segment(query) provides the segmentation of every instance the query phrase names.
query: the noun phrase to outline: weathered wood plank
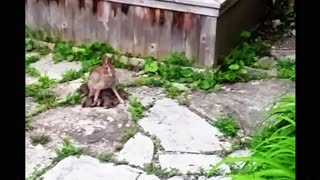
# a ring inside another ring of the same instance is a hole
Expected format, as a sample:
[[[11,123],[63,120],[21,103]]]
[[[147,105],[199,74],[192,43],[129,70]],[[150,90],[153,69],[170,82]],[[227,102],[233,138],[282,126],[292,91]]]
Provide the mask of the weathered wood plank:
[[[181,52],[185,52],[185,48],[186,30],[184,24],[184,17],[185,13],[178,12],[174,12],[173,15],[172,28],[171,47],[172,51]]]
[[[185,18],[186,34],[186,51],[185,49],[186,55],[187,57],[195,61],[199,60],[198,59],[199,45],[200,44],[196,42],[199,42],[200,34],[200,15],[190,14],[186,14]]]
[[[108,24],[109,18],[108,14],[110,13],[110,4],[102,1],[100,1],[98,2],[98,6],[97,19],[98,17],[97,30],[96,34],[97,36],[97,40],[101,42],[107,43],[108,41],[108,29],[109,31]]]
[[[50,4],[50,32],[51,36],[52,36],[56,37],[61,36],[62,32],[62,24],[63,24],[65,20],[64,19],[64,13],[63,9],[65,4],[63,3],[65,2],[55,1],[51,1]]]
[[[158,57],[160,60],[167,56],[171,51],[171,33],[172,29],[173,13],[172,11],[165,10],[161,10],[160,13],[159,32],[158,51]]]
[[[49,32],[50,30],[50,1],[38,1],[37,4],[38,4],[37,9],[38,7],[40,11],[39,13],[41,14],[40,17],[37,17],[38,23],[38,28],[36,29],[40,29],[46,32]]]
[[[92,42],[96,41],[97,38],[96,37],[97,15],[96,17],[97,9],[97,1],[95,0],[85,0],[84,17],[83,28],[85,28],[85,42]]]
[[[221,4],[225,2],[227,0],[200,0],[202,1],[196,0],[157,0],[160,1],[164,1],[171,2],[179,4],[193,5],[198,6],[208,7],[215,8],[219,8]]]
[[[109,14],[109,19],[108,23],[109,31],[108,37],[109,35],[109,43],[116,49],[120,49],[120,38],[121,20],[121,4],[115,3],[110,3],[111,7],[111,10]]]
[[[120,41],[120,48],[122,52],[133,52],[133,33],[132,29],[133,23],[134,7],[130,5],[128,5],[122,4],[121,11],[122,9],[121,20]]]
[[[77,34],[81,34],[82,31],[80,27],[80,23],[76,23],[79,21],[75,21],[82,18],[81,15],[81,13],[79,13],[79,4],[77,0],[66,0],[65,3],[65,5],[63,9],[65,21],[64,22],[62,25],[62,35],[63,39],[70,40],[74,40],[75,38],[75,36],[76,32]],[[77,35],[78,38],[79,35]],[[81,37],[84,35],[80,36]]]
[[[197,65],[204,66],[208,67],[213,65],[214,64],[215,46],[216,26],[217,19],[213,17],[211,17],[201,16],[200,21],[200,32],[199,51],[199,59]]]
[[[133,48],[133,53],[135,56],[139,56],[144,54],[145,46],[145,24],[144,26],[145,18],[145,13],[146,8],[138,6],[135,6],[134,9],[135,10],[134,13],[133,18],[134,16],[134,21],[133,19],[134,24],[132,28],[133,30],[133,43],[134,41]]]
[[[219,10],[214,8],[204,7],[192,5],[182,4],[180,4],[172,2],[161,1],[155,0],[141,0],[137,1],[127,0],[107,0],[107,1],[120,3],[132,5],[142,6],[152,8],[157,8],[162,9],[175,11],[192,13],[202,15],[217,17],[219,12]]]
[[[72,23],[70,22],[69,21],[72,21],[73,27],[73,37],[76,42],[81,42],[85,41],[86,31],[86,24],[84,24],[85,20],[85,14],[84,12],[85,4],[83,1],[73,0],[71,1],[74,1],[72,5],[71,4],[69,5],[73,7],[68,8],[71,12],[67,14],[68,18],[68,22],[68,23]],[[71,20],[69,18],[73,18]]]
[[[36,23],[35,18],[37,14],[36,1],[37,0],[27,0],[27,3],[25,4],[26,12],[25,11],[26,15],[26,25],[33,29],[37,28],[36,27]]]
[[[146,20],[144,21],[145,25],[145,55],[157,57],[157,49],[159,37],[159,25],[160,11],[159,9],[149,8],[147,9],[146,10]]]

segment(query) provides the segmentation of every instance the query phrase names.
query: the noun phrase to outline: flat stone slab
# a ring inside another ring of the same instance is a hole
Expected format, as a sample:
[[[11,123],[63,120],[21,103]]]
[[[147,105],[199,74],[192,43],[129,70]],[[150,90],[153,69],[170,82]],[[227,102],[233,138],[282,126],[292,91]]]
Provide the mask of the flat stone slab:
[[[26,152],[25,151],[26,159],[25,157],[26,176],[27,177],[31,176],[33,172],[37,169],[41,169],[51,164],[54,157],[55,157],[55,153],[49,149],[41,145],[40,144],[36,146],[32,145],[29,139],[30,138],[26,138],[26,142],[25,146]]]
[[[75,80],[59,84],[52,88],[51,90],[58,98],[62,100],[66,99],[68,95],[73,93],[76,92],[77,88],[78,90],[80,86],[83,82],[83,80],[82,79],[78,79],[76,80]]]
[[[47,144],[54,148],[54,147],[62,141],[62,138],[67,137],[72,139],[81,146],[94,150],[100,151],[113,150],[112,147],[118,139],[121,133],[125,128],[130,126],[127,110],[122,106],[120,105],[114,108],[106,109],[100,107],[94,108],[81,108],[79,104],[73,107],[70,107],[51,109],[33,117],[31,124],[36,129],[42,129],[50,135],[50,139],[53,139]]]
[[[161,144],[166,151],[191,152],[197,153],[204,152],[210,152],[219,151],[224,149],[230,147],[230,143],[219,141],[221,140],[217,137],[222,135],[217,128],[213,127],[209,124],[202,118],[185,107],[180,105],[172,99],[165,98],[155,102],[154,106],[150,108],[150,112],[143,118],[139,121],[139,125],[146,131],[153,135],[155,135],[160,138]]]
[[[207,118],[215,120],[224,116],[228,114],[232,116],[239,121],[239,125],[243,128],[246,134],[251,134],[256,131],[262,122],[265,121],[267,116],[266,111],[272,104],[282,96],[288,93],[295,93],[295,84],[288,80],[281,80],[275,79],[273,80],[264,80],[252,81],[245,83],[238,83],[231,85],[222,87],[220,91],[213,93],[195,92],[189,96],[190,100],[190,107]]]
[[[163,168],[169,168],[167,169],[173,168],[178,169],[181,173],[185,174],[190,173],[199,173],[201,169],[202,169],[206,171],[210,170],[212,164],[213,166],[222,160],[219,156],[215,155],[192,154],[160,154],[159,157],[160,166]],[[228,173],[230,172],[230,168],[226,165],[222,165],[219,169],[221,170],[221,173]]]
[[[145,136],[138,132],[135,136],[127,141],[123,148],[120,152],[118,156],[118,160],[121,161],[125,161],[129,163],[131,165],[139,166],[139,167],[143,168],[145,163],[151,163],[153,156],[154,150],[154,146],[152,141],[149,137]]]
[[[141,86],[139,87],[134,87],[126,88],[126,91],[136,98],[141,102],[143,106],[147,107],[151,105],[157,100],[166,97],[162,88],[157,88],[145,86]]]
[[[117,79],[120,84],[127,85],[133,82],[137,77],[134,77],[135,72],[124,69],[120,69],[119,68],[115,69],[116,74],[117,78]]]
[[[26,105],[25,103],[26,114],[32,113],[33,112],[37,109],[38,103],[36,103],[34,99],[31,97],[26,97]]]
[[[158,176],[153,175],[141,174],[137,180],[160,180],[160,178],[156,177]]]
[[[105,180],[109,179],[120,180],[136,180],[139,175],[142,171],[129,167],[131,166],[122,165],[116,166],[111,163],[103,163],[96,159],[89,156],[80,156],[79,158],[72,156],[66,158],[62,160],[54,167],[48,171],[42,176],[44,180]]]
[[[25,80],[26,85],[28,85],[33,84],[38,82],[38,78],[32,77],[28,75],[26,75]]]
[[[52,59],[52,53],[50,53],[38,61],[29,65],[34,68],[35,68],[40,72],[42,76],[47,76],[50,78],[58,80],[61,80],[63,76],[66,72],[70,70],[74,70],[77,71],[81,69],[81,63],[79,62],[71,62],[63,61],[59,63],[55,64]]]
[[[291,59],[295,60],[295,56],[296,52],[295,51],[296,47],[295,46],[296,42],[295,37],[291,37],[286,39],[285,40],[278,43],[273,46],[271,50],[271,55],[272,55],[278,59],[288,58]]]

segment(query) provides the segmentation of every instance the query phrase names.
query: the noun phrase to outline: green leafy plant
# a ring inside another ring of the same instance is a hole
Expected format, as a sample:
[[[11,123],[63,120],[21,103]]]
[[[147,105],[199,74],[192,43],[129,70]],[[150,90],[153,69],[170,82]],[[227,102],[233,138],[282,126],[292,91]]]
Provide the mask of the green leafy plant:
[[[295,74],[296,76],[295,67],[295,62],[290,60],[282,60],[284,61],[279,61],[277,65],[277,67],[278,75],[282,78],[289,79],[293,81],[295,81]]]
[[[230,175],[232,179],[237,180],[275,179],[280,179],[295,180],[295,159],[296,155],[295,146],[295,126],[296,128],[295,119],[295,100],[294,96],[285,96],[270,110],[271,117],[275,117],[275,121],[271,124],[265,127],[261,133],[255,137],[254,137],[250,148],[252,152],[252,156],[238,157],[230,157],[226,158],[220,162],[209,171],[208,176],[213,174],[221,164],[228,163],[232,163],[240,161],[245,163],[245,166],[237,172]]]
[[[164,58],[163,62],[167,64],[177,65],[184,66],[192,66],[193,64],[193,62],[186,57],[184,53],[180,52],[175,52],[175,51],[171,53],[166,57]]]
[[[129,101],[130,108],[129,109],[133,121],[136,122],[141,118],[142,118],[144,110],[145,110],[145,107],[141,104],[143,103],[139,102],[136,98],[130,98]]]
[[[30,66],[26,66],[26,74],[27,74],[33,77],[40,77],[41,76],[40,72],[36,69]]]
[[[239,128],[235,120],[231,117],[226,117],[219,119],[215,121],[212,121],[211,124],[219,129],[225,136],[229,136],[233,137],[236,136],[237,132]]]
[[[55,151],[57,155],[57,158],[60,160],[64,158],[69,156],[73,156],[77,155],[78,156],[82,154],[83,153],[83,149],[75,147],[76,146],[72,145],[69,139],[65,138],[64,140],[63,138],[63,146],[61,148],[57,148]]]
[[[61,83],[74,80],[81,78],[84,74],[84,73],[80,71],[70,70],[66,72],[65,73],[60,81],[60,83]]]
[[[56,81],[49,78],[45,76],[46,77],[40,77],[37,83],[29,85],[26,86],[26,96],[35,98],[36,101],[40,104],[44,104],[48,107],[55,107],[57,104],[57,99],[55,95],[51,92],[50,93],[49,88],[56,84]]]
[[[25,61],[26,65],[27,66],[32,63],[36,62],[41,58],[37,55],[34,55],[30,56],[26,56],[26,57]]]

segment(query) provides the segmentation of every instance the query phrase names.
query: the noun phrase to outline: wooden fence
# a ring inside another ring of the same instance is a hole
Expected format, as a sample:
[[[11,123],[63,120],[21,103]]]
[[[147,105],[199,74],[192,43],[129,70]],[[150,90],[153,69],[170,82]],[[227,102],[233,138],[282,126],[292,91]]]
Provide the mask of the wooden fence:
[[[195,60],[197,66],[210,66],[217,63],[217,59],[233,46],[236,37],[243,28],[249,27],[256,23],[261,7],[256,1],[264,1],[262,0],[203,0],[201,1],[187,0],[77,0],[26,0],[26,25],[35,30],[42,30],[49,33],[54,36],[59,36],[67,40],[73,40],[77,42],[84,42],[99,41],[108,43],[119,51],[131,53],[135,56],[144,55],[152,55],[160,59],[167,55],[172,51],[185,52],[186,56]],[[243,6],[239,9],[232,6]],[[251,20],[246,19],[252,16]]]

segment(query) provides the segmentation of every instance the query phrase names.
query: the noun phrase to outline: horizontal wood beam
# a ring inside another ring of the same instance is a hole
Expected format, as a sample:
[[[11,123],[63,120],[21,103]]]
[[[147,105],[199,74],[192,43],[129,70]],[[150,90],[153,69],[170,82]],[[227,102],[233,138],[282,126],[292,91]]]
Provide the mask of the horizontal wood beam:
[[[164,1],[154,0],[104,0],[107,2],[113,2],[125,4],[141,6],[159,9],[170,10],[175,11],[184,12],[202,15],[214,17],[217,17],[219,13],[219,9],[199,6],[184,4],[180,4],[176,2],[171,2],[163,0]]]

